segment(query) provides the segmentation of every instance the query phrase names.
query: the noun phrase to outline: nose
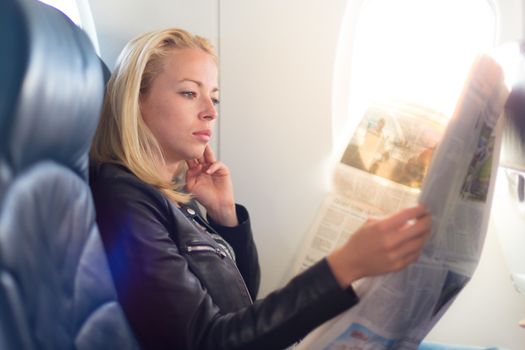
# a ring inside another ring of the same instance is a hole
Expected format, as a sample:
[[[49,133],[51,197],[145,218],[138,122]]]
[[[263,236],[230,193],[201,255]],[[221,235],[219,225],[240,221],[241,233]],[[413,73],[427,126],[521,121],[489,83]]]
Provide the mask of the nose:
[[[216,119],[218,115],[217,109],[213,99],[208,97],[203,98],[201,113],[200,111],[199,116],[202,119],[211,121],[212,120]]]

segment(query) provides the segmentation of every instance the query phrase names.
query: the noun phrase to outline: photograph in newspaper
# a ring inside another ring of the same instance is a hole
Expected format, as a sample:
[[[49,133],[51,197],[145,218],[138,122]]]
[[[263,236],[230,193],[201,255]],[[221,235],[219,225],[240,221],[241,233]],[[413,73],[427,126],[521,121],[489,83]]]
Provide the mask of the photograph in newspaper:
[[[390,180],[396,183],[415,188],[420,188],[424,177],[428,169],[432,156],[443,133],[447,117],[435,111],[405,102],[376,103],[370,107],[355,131],[341,159],[341,163]]]
[[[304,249],[294,269],[295,274],[312,265],[342,243],[369,218],[387,215],[416,204],[423,178],[428,170],[432,155],[445,129],[447,117],[439,112],[404,101],[390,101],[373,104],[367,111],[354,133],[334,170],[333,181],[334,189],[324,202],[313,225],[315,233],[310,235],[311,239],[308,248]]]
[[[495,142],[495,136],[491,127],[484,123],[483,126],[477,147],[473,158],[470,164],[469,169],[461,190],[461,197],[464,199],[468,199],[476,201],[485,202],[487,198],[489,188],[492,165],[492,158]]]

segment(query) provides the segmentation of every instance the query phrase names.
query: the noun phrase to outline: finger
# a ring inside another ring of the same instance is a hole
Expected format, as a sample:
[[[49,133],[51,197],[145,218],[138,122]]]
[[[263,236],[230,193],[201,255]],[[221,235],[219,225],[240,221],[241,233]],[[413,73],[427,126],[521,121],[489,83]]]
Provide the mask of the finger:
[[[394,252],[391,253],[392,259],[393,259],[391,264],[393,271],[397,271],[402,269],[411,263],[412,263],[419,259],[420,255],[421,255],[425,240],[420,238],[418,239],[414,239],[408,242],[407,242]]]
[[[398,254],[399,252],[400,256],[404,257],[415,254],[419,254],[426,241],[426,237],[425,235],[421,235],[413,238],[404,242],[398,249]]]
[[[191,170],[187,170],[185,178],[186,186],[191,192],[191,190],[195,182],[196,178],[194,172],[193,174]]]
[[[371,217],[367,219],[363,225],[363,226],[367,226],[375,224],[381,221],[382,220],[372,217]]]
[[[430,232],[431,228],[432,218],[430,214],[427,215],[412,222],[408,222],[407,225],[400,230],[401,234],[408,239],[419,236],[425,236]]]
[[[188,168],[188,172],[189,172],[193,174],[194,173],[198,173],[202,168],[202,164],[196,163],[194,165]]]
[[[428,212],[425,206],[421,204],[417,205],[417,206],[405,209],[400,211],[395,214],[384,219],[380,222],[382,227],[385,229],[394,229],[399,228],[405,225],[408,221],[420,218],[428,214]]]
[[[187,160],[186,163],[190,169],[193,168],[198,165],[198,161],[194,159],[190,160]]]
[[[397,249],[407,244],[407,242],[420,240],[424,243],[430,234],[431,232],[431,216],[430,215],[418,220],[414,224],[410,224],[400,229],[393,231],[390,235],[393,249]]]
[[[196,175],[194,174],[189,171],[186,173],[185,180],[185,184],[188,189],[189,189],[192,187],[196,180]]]
[[[210,175],[215,173],[221,170],[225,169],[225,167],[223,163],[219,162],[214,162],[206,171],[206,173]]]
[[[426,214],[416,218],[411,219],[405,222],[404,228],[418,227],[422,225],[430,225],[432,217],[430,213],[426,213]]]
[[[186,173],[186,179],[191,178],[196,178],[202,170],[202,165],[200,164],[198,164],[194,166],[189,168],[188,169]]]
[[[424,244],[420,244],[422,245],[418,247],[405,255],[404,258],[405,262],[407,265],[418,260],[419,259],[421,255],[423,250]]]
[[[212,150],[210,145],[207,145],[204,151],[203,157],[205,162],[208,163],[215,163],[216,161],[216,159],[213,151]]]
[[[397,264],[394,265],[394,271],[398,271],[404,269],[404,268],[418,260],[420,256],[420,251],[418,251],[418,252],[406,255],[401,259],[399,260]]]

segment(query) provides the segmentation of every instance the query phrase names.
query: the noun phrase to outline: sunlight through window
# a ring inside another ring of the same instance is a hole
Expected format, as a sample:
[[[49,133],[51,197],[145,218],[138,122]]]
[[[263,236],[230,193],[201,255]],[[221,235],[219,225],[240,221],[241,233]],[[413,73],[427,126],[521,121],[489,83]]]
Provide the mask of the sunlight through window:
[[[346,116],[334,116],[334,130],[341,130],[343,119],[347,130],[353,129],[372,101],[400,100],[418,104],[447,116],[451,115],[471,64],[476,54],[490,51],[495,46],[497,22],[495,8],[491,2],[476,0],[370,0],[364,1],[354,26],[343,23],[342,30],[354,27],[354,32],[350,34],[352,41],[347,34],[340,37],[347,42],[340,42],[339,53],[350,50],[349,62],[338,61],[338,64],[350,64],[349,76],[334,76],[334,90],[338,89],[342,80],[351,80],[344,83],[348,86],[347,96],[341,95],[342,101],[334,100],[334,104],[346,103]],[[348,139],[348,132],[343,135],[334,132],[334,136],[341,138],[340,143],[346,143]],[[336,72],[344,71],[336,67]]]

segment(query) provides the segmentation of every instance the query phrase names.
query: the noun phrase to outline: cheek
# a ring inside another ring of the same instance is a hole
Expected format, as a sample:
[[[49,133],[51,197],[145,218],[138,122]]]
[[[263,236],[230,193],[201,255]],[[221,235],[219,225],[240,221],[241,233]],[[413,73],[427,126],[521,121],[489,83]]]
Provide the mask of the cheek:
[[[150,97],[145,99],[141,99],[139,108],[141,113],[142,119],[148,128],[152,131],[155,129],[155,125],[158,120],[159,113],[158,108],[158,104],[156,101],[152,101]]]
[[[179,110],[175,109],[163,109],[157,111],[148,126],[155,137],[164,147],[175,148],[184,147],[185,144],[190,141],[189,136],[191,133],[191,128],[192,124],[190,118],[185,118],[186,114]]]
[[[142,114],[143,119],[147,126],[153,131],[161,131],[173,122],[171,119],[175,119],[172,116],[174,111],[167,104],[162,101],[157,101],[154,103],[148,103],[144,104],[141,108]]]
[[[143,120],[152,133],[161,143],[172,142],[174,138],[180,139],[187,132],[191,130],[194,112],[191,105],[184,100],[177,99],[172,96],[163,98],[157,95],[155,99],[150,96],[141,103],[141,109]]]

